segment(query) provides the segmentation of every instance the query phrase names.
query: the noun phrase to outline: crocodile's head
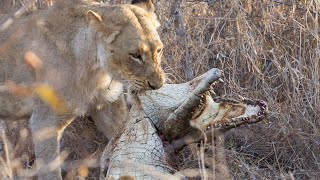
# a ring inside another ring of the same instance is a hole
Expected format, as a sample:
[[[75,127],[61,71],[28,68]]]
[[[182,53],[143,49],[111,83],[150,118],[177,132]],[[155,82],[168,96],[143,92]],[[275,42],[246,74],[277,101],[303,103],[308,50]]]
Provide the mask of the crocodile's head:
[[[267,104],[265,101],[259,100],[254,101],[246,98],[241,97],[240,101],[233,99],[226,99],[219,97],[212,98],[210,94],[206,93],[203,97],[201,102],[195,110],[191,119],[190,124],[191,126],[204,131],[214,128],[230,129],[245,124],[250,124],[258,122],[265,118],[267,111]]]
[[[170,140],[178,138],[187,134],[195,128],[202,130],[213,128],[221,128],[228,129],[239,126],[243,124],[247,124],[257,122],[261,120],[265,117],[267,110],[267,103],[263,101],[254,101],[246,99],[239,101],[221,98],[213,98],[209,93],[216,82],[220,79],[221,71],[217,69],[212,69],[204,74],[188,82],[180,84],[166,84],[160,89],[152,91],[148,91],[139,95],[142,107],[146,114],[157,128],[159,130]]]

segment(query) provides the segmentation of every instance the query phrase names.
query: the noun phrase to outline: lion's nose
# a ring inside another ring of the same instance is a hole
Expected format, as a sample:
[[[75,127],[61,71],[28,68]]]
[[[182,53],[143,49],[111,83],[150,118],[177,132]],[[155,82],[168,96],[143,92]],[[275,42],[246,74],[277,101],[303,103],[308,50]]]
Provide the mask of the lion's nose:
[[[154,83],[154,84],[149,81],[148,82],[149,87],[153,90],[158,89],[162,87],[163,83]]]

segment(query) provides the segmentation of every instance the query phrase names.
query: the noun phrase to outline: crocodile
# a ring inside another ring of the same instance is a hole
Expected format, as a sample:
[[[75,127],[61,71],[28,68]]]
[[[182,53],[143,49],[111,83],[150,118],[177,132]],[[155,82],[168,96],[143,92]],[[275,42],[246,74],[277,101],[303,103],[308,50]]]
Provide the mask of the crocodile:
[[[132,96],[133,103],[128,116],[128,120],[120,129],[115,137],[112,138],[106,147],[101,157],[100,165],[101,169],[100,174],[100,179],[181,179],[184,175],[178,174],[176,169],[171,166],[166,159],[166,154],[164,140],[169,141],[175,149],[179,149],[188,143],[196,142],[203,138],[212,130],[226,131],[244,124],[249,124],[258,122],[265,118],[267,111],[267,103],[261,100],[254,101],[244,98],[240,101],[232,100],[219,97],[212,97],[210,93],[214,84],[220,80],[221,70],[214,68],[188,82],[180,84],[166,84],[161,88],[157,90],[142,92]]]

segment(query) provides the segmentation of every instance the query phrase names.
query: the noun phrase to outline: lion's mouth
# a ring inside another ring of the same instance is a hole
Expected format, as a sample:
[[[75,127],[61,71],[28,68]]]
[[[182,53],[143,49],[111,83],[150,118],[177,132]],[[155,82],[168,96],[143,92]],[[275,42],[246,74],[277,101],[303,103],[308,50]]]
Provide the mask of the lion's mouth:
[[[240,101],[220,98],[220,97],[214,99],[208,94],[206,94],[194,112],[190,124],[194,127],[204,131],[210,130],[212,128],[218,128],[227,129],[239,126],[245,124],[251,124],[260,121],[266,117],[267,111],[267,102],[259,100],[257,101],[253,101],[249,99],[243,99]]]

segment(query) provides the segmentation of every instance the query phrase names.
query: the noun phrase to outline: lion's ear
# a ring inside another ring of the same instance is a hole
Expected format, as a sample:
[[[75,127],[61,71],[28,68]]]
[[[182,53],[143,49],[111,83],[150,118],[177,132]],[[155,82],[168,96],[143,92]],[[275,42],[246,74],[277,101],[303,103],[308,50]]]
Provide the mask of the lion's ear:
[[[101,34],[105,37],[106,37],[106,43],[109,44],[110,44],[115,40],[116,36],[120,34],[120,31],[119,31],[117,26],[113,25],[107,26],[104,22],[101,15],[91,10],[87,11],[87,18],[90,25],[93,29]]]
[[[132,0],[131,3],[132,4],[140,7],[144,9],[149,12],[154,13],[155,11],[155,6],[157,2],[157,0]]]
[[[97,30],[99,31],[103,29],[103,24],[101,15],[93,11],[89,10],[90,11],[87,11],[86,15],[89,23],[90,25],[91,26]]]
[[[156,12],[157,11],[159,10],[159,0],[132,0],[131,3],[132,4],[140,7],[146,10],[150,15],[150,17],[154,19],[154,24],[155,28],[159,28],[160,26],[160,24],[157,17]]]

